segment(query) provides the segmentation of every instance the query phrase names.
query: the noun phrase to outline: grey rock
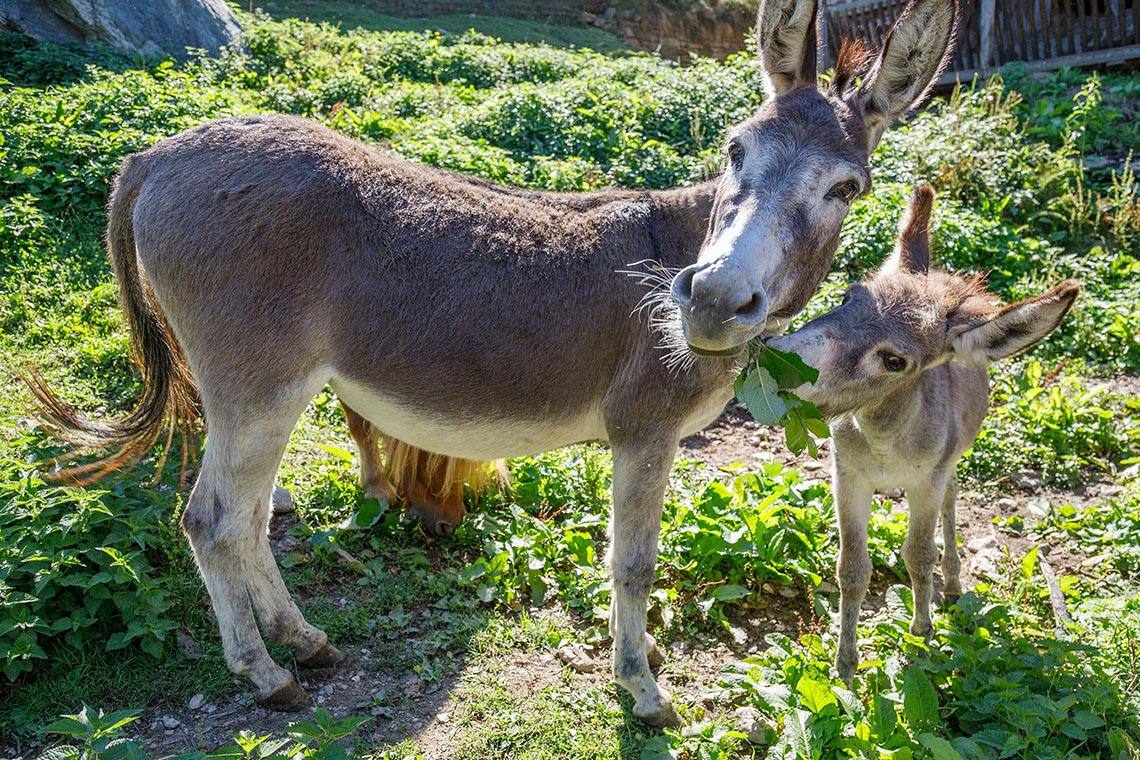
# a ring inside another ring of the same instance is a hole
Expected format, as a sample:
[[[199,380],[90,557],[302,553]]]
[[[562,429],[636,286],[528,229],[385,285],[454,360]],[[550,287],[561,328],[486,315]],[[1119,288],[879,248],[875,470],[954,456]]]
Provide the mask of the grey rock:
[[[1017,501],[1014,499],[1006,497],[997,500],[994,505],[997,510],[1004,512],[1014,512],[1017,508]]]
[[[772,721],[758,712],[754,707],[742,707],[735,712],[736,726],[741,732],[746,734],[749,742],[755,745],[768,746],[774,743],[777,737],[775,727]]]
[[[988,549],[996,548],[998,543],[995,535],[988,535],[978,536],[967,541],[967,549],[973,553],[978,553]]]
[[[148,56],[168,54],[183,55],[187,48],[200,48],[214,54],[222,47],[240,45],[241,28],[224,0],[154,0],[144,3],[133,0],[0,0],[0,26],[43,40],[58,42],[103,42],[120,49]]]
[[[165,728],[171,730],[177,728],[181,725],[180,721],[172,716],[167,715],[162,718],[162,723]]]
[[[205,697],[203,693],[198,693],[193,695],[188,702],[188,708],[191,710],[197,710],[202,707],[205,702]]]

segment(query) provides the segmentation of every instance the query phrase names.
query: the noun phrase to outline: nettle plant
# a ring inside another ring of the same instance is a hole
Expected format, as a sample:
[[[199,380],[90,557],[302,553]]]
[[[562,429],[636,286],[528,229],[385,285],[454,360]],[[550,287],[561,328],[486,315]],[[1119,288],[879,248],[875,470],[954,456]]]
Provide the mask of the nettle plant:
[[[119,482],[103,493],[58,489],[46,492],[42,481],[22,463],[0,460],[0,542],[0,667],[10,681],[33,669],[35,662],[47,660],[49,643],[61,641],[73,646],[101,641],[107,650],[118,650],[135,643],[152,656],[161,656],[167,635],[178,625],[171,617],[168,583],[159,577],[153,556],[165,542],[163,533],[171,531],[168,512],[134,485]]]
[[[1055,637],[1039,629],[1038,622],[1019,609],[968,592],[938,623],[938,637],[933,645],[908,632],[908,608],[912,602],[908,588],[897,586],[887,591],[888,615],[879,618],[869,633],[870,648],[881,654],[861,669],[851,691],[830,675],[834,640],[807,633],[796,640],[777,634],[768,635],[769,650],[727,669],[720,684],[726,698],[752,706],[771,723],[769,758],[891,757],[954,760],[992,758],[1137,758],[1137,718],[1107,672],[1112,664],[1101,651],[1084,644]]]

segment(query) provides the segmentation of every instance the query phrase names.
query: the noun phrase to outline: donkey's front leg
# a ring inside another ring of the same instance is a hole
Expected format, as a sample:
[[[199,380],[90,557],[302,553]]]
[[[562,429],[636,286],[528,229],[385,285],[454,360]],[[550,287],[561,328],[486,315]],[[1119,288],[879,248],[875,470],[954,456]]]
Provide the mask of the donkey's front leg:
[[[947,474],[935,473],[930,480],[906,489],[909,517],[908,534],[903,547],[903,558],[910,576],[914,607],[911,628],[911,633],[929,637],[933,631],[930,609],[933,590],[933,567],[938,558],[938,552],[934,542],[935,530],[947,488]]]
[[[647,654],[646,616],[648,596],[654,580],[663,497],[677,444],[676,437],[669,435],[650,440],[637,440],[614,444],[614,507],[611,525],[610,563],[613,579],[611,626],[614,643],[614,678],[635,698],[634,715],[652,725],[677,725],[680,721],[667,693],[658,686],[651,672]]]
[[[838,675],[850,688],[858,664],[857,625],[862,605],[870,582],[872,569],[867,546],[868,522],[874,491],[857,473],[846,471],[837,463],[833,474],[833,488],[840,531],[840,548],[837,566],[837,578],[840,589],[840,627],[839,644],[835,662]]]

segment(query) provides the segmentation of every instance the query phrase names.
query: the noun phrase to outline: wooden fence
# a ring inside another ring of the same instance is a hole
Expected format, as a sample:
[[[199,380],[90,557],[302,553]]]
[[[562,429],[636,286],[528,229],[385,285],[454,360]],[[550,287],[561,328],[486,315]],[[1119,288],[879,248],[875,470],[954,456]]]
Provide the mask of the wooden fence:
[[[984,74],[1010,61],[1023,61],[1033,70],[1046,70],[1069,66],[1123,63],[1130,60],[1140,60],[1140,0],[961,0],[962,14],[954,53],[949,69],[938,83],[949,84],[957,80],[967,81],[975,74]],[[905,0],[823,0],[825,22],[821,31],[829,63],[835,61],[841,38],[857,36],[880,45],[889,28],[906,4]]]

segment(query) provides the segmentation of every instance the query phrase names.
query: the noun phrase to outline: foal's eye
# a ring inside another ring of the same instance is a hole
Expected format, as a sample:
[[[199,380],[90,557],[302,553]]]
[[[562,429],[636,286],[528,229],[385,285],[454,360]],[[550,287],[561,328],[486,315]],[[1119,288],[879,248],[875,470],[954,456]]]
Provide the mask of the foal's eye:
[[[729,160],[734,170],[739,172],[742,168],[745,152],[743,146],[736,140],[732,140],[727,147],[727,152]]]
[[[850,203],[859,195],[861,188],[857,181],[848,179],[835,184],[827,193],[827,197],[841,200],[845,203]]]
[[[906,367],[906,360],[902,357],[889,353],[882,354],[883,367],[889,372],[895,373],[903,371]]]

